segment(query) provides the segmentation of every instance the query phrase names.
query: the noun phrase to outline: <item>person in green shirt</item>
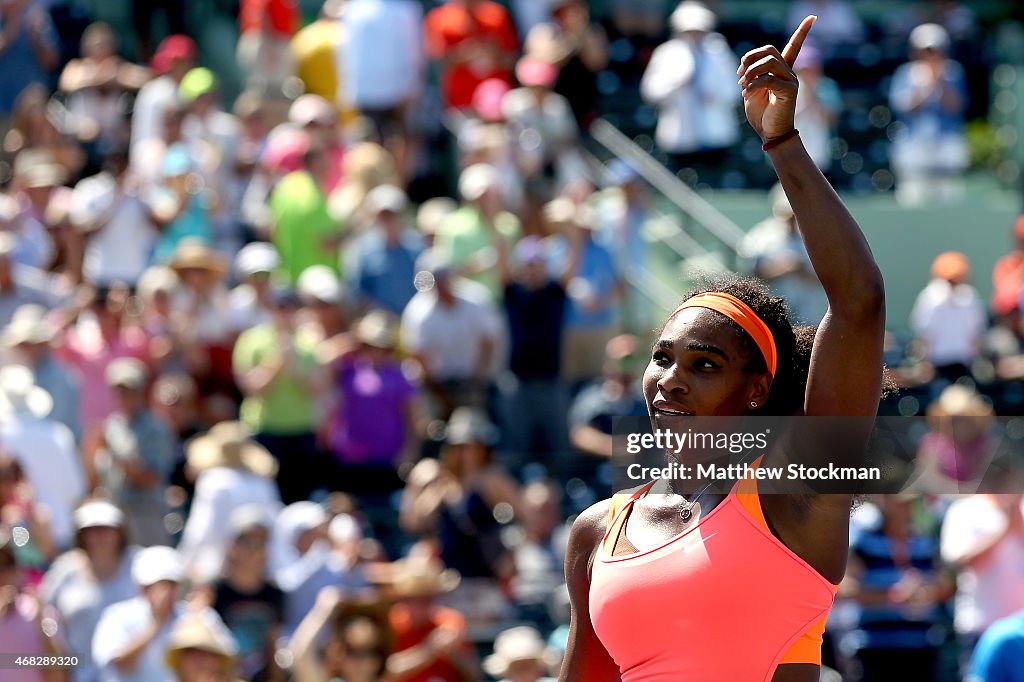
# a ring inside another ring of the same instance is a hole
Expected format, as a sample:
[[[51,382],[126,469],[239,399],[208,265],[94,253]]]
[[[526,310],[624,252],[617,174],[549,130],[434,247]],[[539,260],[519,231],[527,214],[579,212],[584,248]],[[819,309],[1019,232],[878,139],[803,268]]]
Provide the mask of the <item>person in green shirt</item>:
[[[254,433],[257,441],[273,454],[279,463],[278,485],[284,504],[306,499],[324,478],[315,436],[316,420],[315,397],[321,386],[314,352],[318,337],[307,328],[297,328],[295,315],[300,302],[292,289],[276,287],[271,296],[272,323],[250,328],[239,336],[233,351],[233,368],[237,383],[244,396],[240,409],[240,421]]]
[[[487,286],[495,302],[501,301],[502,289],[496,270],[497,259],[496,241],[499,237],[505,241],[507,249],[511,250],[519,238],[521,230],[519,220],[510,212],[503,210],[500,188],[500,175],[495,167],[485,164],[475,164],[465,169],[460,176],[459,190],[465,204],[444,220],[435,238],[435,246],[452,264],[456,273]]]
[[[304,270],[313,265],[324,265],[339,273],[338,251],[343,239],[343,227],[333,218],[328,210],[326,183],[329,165],[325,149],[311,145],[305,154],[303,167],[284,176],[275,187],[269,198],[269,206],[272,217],[272,240],[281,257],[281,273],[292,286]]]

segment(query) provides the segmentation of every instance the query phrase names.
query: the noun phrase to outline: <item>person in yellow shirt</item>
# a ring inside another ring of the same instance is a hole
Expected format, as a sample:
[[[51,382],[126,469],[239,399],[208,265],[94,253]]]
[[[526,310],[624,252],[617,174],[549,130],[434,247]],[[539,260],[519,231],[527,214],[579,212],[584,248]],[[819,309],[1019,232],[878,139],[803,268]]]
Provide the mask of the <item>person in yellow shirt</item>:
[[[320,12],[318,19],[297,32],[291,41],[290,48],[296,67],[296,75],[304,84],[306,93],[319,95],[336,106],[341,116],[341,125],[348,125],[358,117],[358,112],[343,99],[341,54],[344,37],[344,27],[340,17],[344,0],[326,0]]]

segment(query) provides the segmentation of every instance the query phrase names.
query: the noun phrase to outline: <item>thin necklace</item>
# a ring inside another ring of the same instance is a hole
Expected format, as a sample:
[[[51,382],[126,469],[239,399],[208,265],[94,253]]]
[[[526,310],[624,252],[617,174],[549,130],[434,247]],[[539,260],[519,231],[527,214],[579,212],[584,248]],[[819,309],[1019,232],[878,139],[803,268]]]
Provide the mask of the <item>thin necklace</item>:
[[[713,478],[689,501],[684,500],[684,506],[679,512],[680,517],[684,523],[689,522],[693,515],[693,509],[696,505],[700,497],[714,482]],[[740,460],[739,464],[746,464],[746,455]]]

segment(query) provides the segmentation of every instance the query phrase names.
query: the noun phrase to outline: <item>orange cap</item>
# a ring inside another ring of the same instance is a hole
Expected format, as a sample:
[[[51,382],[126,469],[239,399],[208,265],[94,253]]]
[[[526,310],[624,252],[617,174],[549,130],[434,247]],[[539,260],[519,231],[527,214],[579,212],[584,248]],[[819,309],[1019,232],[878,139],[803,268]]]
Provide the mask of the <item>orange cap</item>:
[[[934,278],[946,280],[952,282],[965,282],[970,276],[970,264],[967,256],[962,253],[954,251],[948,251],[942,253],[936,257],[932,264],[931,273]]]
[[[670,315],[669,319],[682,310],[692,307],[700,307],[710,309],[723,314],[741,327],[754,341],[760,350],[765,360],[770,373],[774,378],[777,367],[777,351],[774,339],[770,329],[758,316],[751,307],[738,298],[730,294],[722,292],[709,292],[691,297],[681,305]]]

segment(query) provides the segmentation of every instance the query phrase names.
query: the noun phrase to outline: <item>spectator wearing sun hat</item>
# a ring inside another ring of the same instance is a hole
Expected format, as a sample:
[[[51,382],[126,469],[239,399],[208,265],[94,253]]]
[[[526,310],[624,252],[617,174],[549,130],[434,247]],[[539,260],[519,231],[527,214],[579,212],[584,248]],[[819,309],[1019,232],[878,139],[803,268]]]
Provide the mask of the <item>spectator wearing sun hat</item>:
[[[74,513],[74,546],[55,560],[40,585],[39,594],[43,602],[55,608],[59,615],[64,643],[68,654],[80,657],[72,676],[73,682],[94,682],[98,679],[98,671],[92,659],[92,638],[103,611],[111,605],[138,596],[139,589],[132,577],[132,564],[137,548],[128,544],[123,511],[105,500],[91,499],[79,506]]]
[[[554,663],[557,655],[550,651],[540,634],[535,628],[528,626],[517,626],[504,631],[495,640],[494,653],[484,659],[483,664],[484,670],[491,676],[504,682],[555,682],[546,673]]]
[[[159,46],[151,62],[154,78],[141,88],[135,102],[132,118],[131,141],[131,166],[138,170],[145,168],[152,161],[143,154],[149,145],[164,140],[164,125],[166,112],[176,106],[179,84],[194,63],[198,52],[195,42],[185,35],[177,34],[164,39]]]
[[[278,471],[278,465],[270,453],[252,439],[248,429],[238,422],[223,422],[214,426],[207,432],[191,439],[186,446],[186,468],[196,480],[192,506],[178,547],[191,577],[200,582],[210,582],[217,576],[231,532],[225,522],[236,509],[253,505],[275,514],[281,505],[274,478]]]
[[[185,613],[176,623],[167,640],[164,660],[166,665],[173,673],[173,682],[206,682],[210,680],[223,680],[229,682],[235,678],[236,665],[239,654],[239,647],[235,638],[215,611],[208,609]]]
[[[48,509],[51,515],[51,530],[57,547],[67,546],[73,533],[71,517],[72,511],[86,492],[86,480],[72,434],[67,427],[50,419],[53,400],[48,392],[36,385],[32,371],[25,366],[10,364],[0,367],[0,439],[3,443],[3,451],[19,462],[38,502]]]
[[[910,324],[916,338],[923,346],[924,359],[934,368],[939,377],[948,381],[971,375],[971,365],[980,354],[987,323],[984,305],[976,290],[970,283],[970,262],[964,254],[950,251],[942,253],[932,262],[931,280],[916,298],[910,317]]]
[[[289,108],[288,115],[289,122],[309,135],[311,147],[323,150],[326,161],[325,166],[324,185],[328,194],[338,188],[344,176],[344,145],[340,135],[338,110],[325,98],[313,93],[307,93],[296,98]]]
[[[57,333],[56,327],[47,318],[47,311],[39,305],[27,304],[16,310],[11,321],[3,330],[0,340],[5,350],[4,358],[17,364],[24,364],[32,370],[36,385],[47,391],[53,399],[53,408],[50,414],[51,419],[68,427],[77,441],[81,436],[79,410],[80,382],[71,369],[54,355],[51,344]]]
[[[326,266],[316,265],[306,269],[299,278],[296,289],[302,308],[299,313],[301,320],[300,328],[309,331],[311,336],[318,342],[331,338],[348,330],[348,303],[347,292],[336,272]]]
[[[104,610],[93,636],[92,651],[94,660],[100,671],[99,682],[145,682],[172,678],[164,657],[168,640],[178,621],[187,611],[187,606],[178,597],[179,590],[186,577],[183,563],[177,551],[167,546],[155,546],[140,550],[132,561],[132,577],[141,592],[140,596],[111,605]]]
[[[408,198],[402,190],[390,185],[382,185],[371,190],[363,206],[371,228],[349,245],[345,269],[345,273],[349,288],[360,307],[380,307],[398,316],[416,293],[413,283],[416,260],[424,249],[423,239],[407,224]]]

